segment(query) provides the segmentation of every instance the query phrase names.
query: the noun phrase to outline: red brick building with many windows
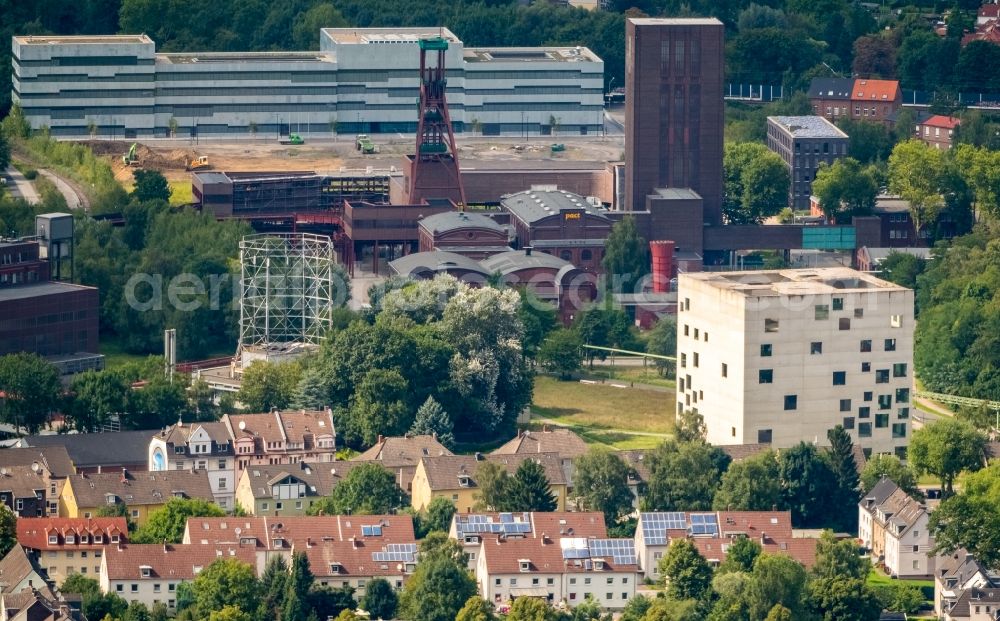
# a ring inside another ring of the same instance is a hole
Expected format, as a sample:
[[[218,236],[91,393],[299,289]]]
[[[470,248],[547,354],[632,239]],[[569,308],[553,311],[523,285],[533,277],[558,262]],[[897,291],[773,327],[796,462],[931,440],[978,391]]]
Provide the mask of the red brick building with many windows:
[[[600,272],[605,242],[610,233],[613,223],[603,207],[589,203],[586,198],[569,192],[552,189],[535,189],[508,195],[501,199],[501,208],[510,214],[514,237],[513,245],[518,248],[532,247],[535,251],[552,255],[570,263],[578,268],[592,272]]]

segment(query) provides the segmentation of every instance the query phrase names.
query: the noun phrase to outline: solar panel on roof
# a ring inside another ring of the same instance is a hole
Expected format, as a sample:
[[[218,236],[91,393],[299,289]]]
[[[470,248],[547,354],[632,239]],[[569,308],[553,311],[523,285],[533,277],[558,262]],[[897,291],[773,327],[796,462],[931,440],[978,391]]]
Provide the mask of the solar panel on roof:
[[[382,525],[362,525],[362,532],[363,536],[382,536]]]
[[[692,535],[718,535],[719,528],[716,514],[691,514],[691,522],[690,531]]]
[[[499,513],[499,521],[502,523],[512,523],[514,519],[512,513]]]

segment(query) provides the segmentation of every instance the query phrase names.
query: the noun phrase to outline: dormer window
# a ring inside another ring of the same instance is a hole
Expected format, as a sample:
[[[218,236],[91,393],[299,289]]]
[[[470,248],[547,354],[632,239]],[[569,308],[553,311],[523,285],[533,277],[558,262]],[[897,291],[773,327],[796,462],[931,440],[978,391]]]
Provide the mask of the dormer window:
[[[521,572],[526,572],[530,571],[531,563],[529,559],[519,559],[519,566]]]
[[[56,534],[50,534],[48,537],[48,544],[53,545],[58,545],[58,535]]]
[[[282,538],[274,538],[273,543],[275,548],[283,548],[284,546],[284,539]]]
[[[120,537],[117,533],[111,535],[111,542],[114,543],[119,543],[120,539]]]
[[[600,571],[604,569],[604,560],[602,559],[594,559],[594,569]]]
[[[141,576],[141,577],[146,578],[152,577],[151,576],[151,570],[152,570],[151,566],[143,565],[144,566],[140,566]]]
[[[406,563],[404,567],[404,569],[405,573],[410,574],[414,572],[416,567],[416,563]]]
[[[179,445],[174,447],[174,450],[175,454],[184,454],[185,452],[185,448],[183,445]]]
[[[478,536],[476,535],[466,535],[464,539],[465,543],[468,544],[478,544],[480,540]]]
[[[106,504],[110,505],[114,505],[116,502],[116,496],[113,494],[106,494]]]
[[[103,535],[101,534],[95,534],[93,539],[95,543],[99,544],[103,543]]]
[[[458,475],[458,479],[460,487],[469,487],[471,484],[471,478],[467,475]]]
[[[72,534],[67,534],[65,537],[66,544],[71,545],[76,543],[76,537],[75,535],[71,533]]]
[[[331,574],[337,574],[341,573],[342,567],[340,563],[330,563],[330,566],[329,564]]]
[[[81,544],[85,544],[89,543],[89,536],[85,534],[80,536],[80,542]]]

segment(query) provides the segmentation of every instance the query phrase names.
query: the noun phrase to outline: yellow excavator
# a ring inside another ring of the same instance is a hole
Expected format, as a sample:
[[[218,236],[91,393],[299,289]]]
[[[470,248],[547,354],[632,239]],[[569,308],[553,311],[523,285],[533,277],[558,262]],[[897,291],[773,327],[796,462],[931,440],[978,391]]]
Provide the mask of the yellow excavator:
[[[209,163],[208,157],[203,155],[204,156],[199,156],[195,159],[188,161],[186,167],[186,171],[193,171],[210,169],[212,167]]]

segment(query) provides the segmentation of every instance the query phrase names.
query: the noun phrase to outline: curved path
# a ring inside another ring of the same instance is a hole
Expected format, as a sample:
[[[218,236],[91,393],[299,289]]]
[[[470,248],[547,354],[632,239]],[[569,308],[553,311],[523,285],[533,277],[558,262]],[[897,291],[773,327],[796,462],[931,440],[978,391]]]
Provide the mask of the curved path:
[[[49,170],[43,169],[38,169],[38,173],[45,177],[52,182],[64,197],[68,208],[71,210],[76,209],[90,210],[90,205],[89,200],[84,192],[73,182],[64,178]]]
[[[31,182],[24,177],[22,173],[12,166],[6,168],[6,175],[9,180],[8,190],[14,198],[22,198],[30,204],[37,204],[41,202],[40,196]]]

